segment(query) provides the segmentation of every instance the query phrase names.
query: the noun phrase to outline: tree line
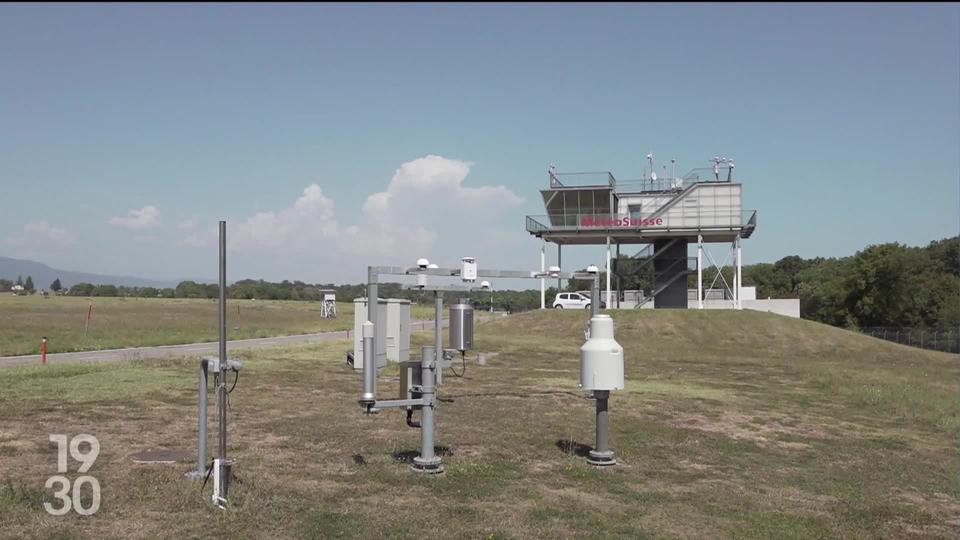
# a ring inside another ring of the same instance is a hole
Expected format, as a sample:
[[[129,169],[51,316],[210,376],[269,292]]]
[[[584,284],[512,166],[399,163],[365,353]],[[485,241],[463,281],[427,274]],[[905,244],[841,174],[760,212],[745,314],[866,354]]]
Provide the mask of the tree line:
[[[804,259],[794,255],[773,262],[742,266],[743,284],[756,286],[758,298],[799,298],[802,318],[848,328],[883,327],[905,327],[936,330],[956,329],[960,324],[960,236],[935,241],[924,247],[912,247],[896,243],[872,245],[849,257]],[[333,289],[339,302],[348,302],[365,295],[365,285],[310,284],[300,281],[271,282],[262,280],[245,279],[228,286],[228,297],[238,299],[320,301],[323,289]],[[182,298],[218,298],[218,285],[183,281],[173,288],[130,287],[101,284],[77,283],[66,293],[72,296],[100,296]],[[539,289],[474,292],[456,295],[469,298],[477,308],[517,312],[540,308]],[[382,283],[380,287],[380,297],[403,298],[422,303],[432,302],[430,293],[404,289],[397,283]],[[642,272],[633,272],[633,281],[621,284],[624,289],[650,287]],[[570,280],[563,289],[572,291],[589,289],[589,281]],[[715,281],[717,270],[710,268],[703,271],[705,287]],[[721,268],[722,278],[732,284],[733,266]],[[545,293],[549,308],[558,289],[551,286]],[[18,276],[17,283],[32,291],[33,283],[29,275],[25,281]],[[9,290],[15,282],[0,279],[0,290]],[[688,287],[696,288],[696,273],[689,276]],[[59,279],[49,287],[56,292],[59,288]],[[601,283],[605,282],[605,274],[601,273]]]
[[[25,294],[34,294],[36,291],[32,276],[28,275],[25,281],[21,275],[19,275],[15,281],[7,279],[0,278],[0,291],[13,291],[15,286],[19,286],[18,290],[21,286]],[[56,293],[60,292],[63,288],[58,277],[50,285],[49,290],[50,290]]]

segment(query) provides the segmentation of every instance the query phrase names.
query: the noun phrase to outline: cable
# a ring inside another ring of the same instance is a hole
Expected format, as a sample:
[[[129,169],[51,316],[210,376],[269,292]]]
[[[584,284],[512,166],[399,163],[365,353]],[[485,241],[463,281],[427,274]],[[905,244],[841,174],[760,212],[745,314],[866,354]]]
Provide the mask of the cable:
[[[228,394],[232,393],[232,392],[236,386],[239,379],[240,370],[235,370],[236,375],[235,380],[233,384],[229,390],[227,392]]]
[[[462,366],[463,366],[461,372],[460,371],[459,375],[453,367],[451,362],[450,369],[456,377],[463,377],[465,373],[466,368],[465,357],[465,352],[461,350]]]

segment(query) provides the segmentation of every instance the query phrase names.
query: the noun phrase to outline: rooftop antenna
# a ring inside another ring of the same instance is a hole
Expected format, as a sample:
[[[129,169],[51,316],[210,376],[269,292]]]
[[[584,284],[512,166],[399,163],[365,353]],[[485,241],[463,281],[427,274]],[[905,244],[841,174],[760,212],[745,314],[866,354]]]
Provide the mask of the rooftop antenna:
[[[654,161],[653,160],[653,154],[649,152],[646,156],[648,161],[650,169],[650,177],[651,182],[655,182],[657,178],[655,171]]]

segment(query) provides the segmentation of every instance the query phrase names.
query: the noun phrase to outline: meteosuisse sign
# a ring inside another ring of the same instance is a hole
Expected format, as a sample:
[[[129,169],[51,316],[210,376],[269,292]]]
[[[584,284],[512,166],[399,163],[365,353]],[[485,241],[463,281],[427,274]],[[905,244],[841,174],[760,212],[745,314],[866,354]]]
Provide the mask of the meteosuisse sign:
[[[580,223],[580,227],[598,227],[602,228],[625,227],[659,226],[663,224],[663,218],[644,218],[622,217],[594,216],[581,216]]]

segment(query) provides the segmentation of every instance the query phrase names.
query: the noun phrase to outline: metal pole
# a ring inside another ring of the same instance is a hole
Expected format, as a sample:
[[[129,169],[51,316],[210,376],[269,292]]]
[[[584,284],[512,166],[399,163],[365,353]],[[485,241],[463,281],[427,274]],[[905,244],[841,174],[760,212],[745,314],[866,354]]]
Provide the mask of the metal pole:
[[[610,237],[609,234],[606,238],[606,305],[611,308],[611,274],[610,270],[611,262]]]
[[[557,260],[557,266],[562,269],[562,245],[558,241],[557,245],[558,247]],[[557,284],[557,289],[559,293],[562,290],[561,285],[562,279],[558,277]]]
[[[619,273],[621,261],[620,243],[618,242],[616,245],[616,264],[615,264],[618,268],[616,286],[617,293],[616,302],[616,309],[620,309],[620,304],[623,293],[623,281]]]
[[[376,313],[378,305],[378,291],[377,274],[373,267],[368,267],[367,306],[367,322],[370,326],[369,349],[368,345],[367,328],[364,324],[363,341],[364,345],[363,364],[363,390],[360,402],[368,411],[374,405],[376,398],[376,341],[375,337]]]
[[[736,238],[736,292],[737,308],[738,310],[742,309],[742,269],[741,246],[741,240],[739,234]]]
[[[609,449],[608,441],[609,425],[608,405],[609,391],[605,390],[595,390],[594,395],[596,403],[596,440],[595,449],[590,451],[587,460],[589,464],[600,466],[612,465],[616,464],[613,451]]]
[[[200,365],[199,388],[198,421],[198,456],[197,475],[202,478],[206,472],[207,415],[207,396],[208,374],[207,375],[208,364],[207,359],[202,359]]]
[[[545,279],[541,277],[540,280],[540,309],[545,309]],[[545,271],[545,240],[542,240],[541,248],[540,253],[540,266],[541,276]]]
[[[702,278],[702,266],[703,244],[702,235],[698,235],[697,271],[697,285],[698,305],[698,309],[704,309],[703,299]]]
[[[431,473],[438,473],[443,472],[440,458],[434,455],[434,418],[436,402],[435,398],[436,388],[436,373],[441,363],[443,353],[442,344],[442,322],[443,300],[442,292],[435,290],[435,344],[433,357],[431,357],[428,350],[424,348],[421,360],[421,380],[423,405],[421,412],[421,447],[420,456],[414,458],[411,468],[416,472]]]
[[[220,377],[218,391],[219,429],[219,457],[222,461],[227,459],[226,442],[227,425],[226,404],[226,379],[227,367],[226,336],[226,221],[219,221],[219,281],[220,285],[219,296],[219,359]]]
[[[599,313],[600,306],[599,289],[599,274],[594,274],[592,283],[591,288],[591,317],[596,317]],[[608,310],[610,307],[608,303]]]

